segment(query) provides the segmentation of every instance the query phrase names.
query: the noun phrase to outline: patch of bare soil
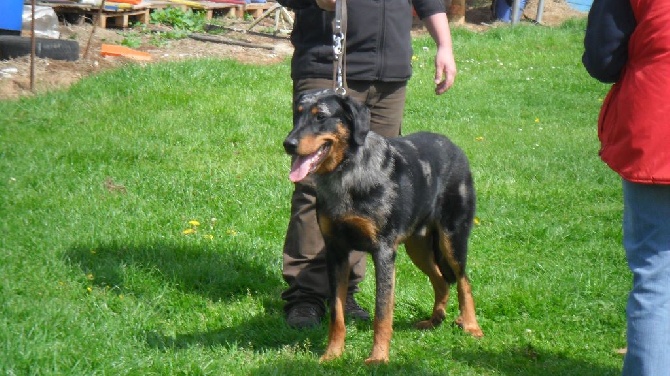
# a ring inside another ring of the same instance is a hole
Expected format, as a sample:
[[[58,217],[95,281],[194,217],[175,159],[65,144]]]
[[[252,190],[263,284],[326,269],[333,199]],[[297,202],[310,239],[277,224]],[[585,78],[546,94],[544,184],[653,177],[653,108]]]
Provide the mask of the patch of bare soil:
[[[96,28],[92,34],[93,27],[90,23],[76,24],[61,22],[60,27],[61,39],[78,40],[80,47],[80,60],[72,62],[47,59],[35,58],[34,81],[34,91],[31,91],[31,64],[28,56],[4,61],[0,61],[0,100],[14,99],[51,90],[65,88],[84,77],[127,64],[148,64],[123,57],[104,57],[100,55],[101,44],[120,44],[125,37],[123,30]],[[153,62],[200,58],[204,57],[234,59],[244,63],[263,64],[277,63],[291,55],[292,51],[288,35],[280,33],[275,34],[271,32],[274,28],[274,17],[268,17],[248,31],[250,21],[226,19],[220,41],[205,41],[189,38],[174,40],[157,47],[148,33],[137,33],[141,38],[141,44],[137,49],[151,54]],[[507,27],[504,23],[492,22],[490,4],[487,0],[467,0],[466,23],[461,26],[475,31],[483,31],[493,27]],[[542,25],[555,26],[570,18],[584,17],[585,14],[574,10],[567,5],[564,0],[545,0],[542,17]],[[524,20],[537,20],[538,0],[529,0],[524,11]],[[419,29],[415,33],[426,32]]]

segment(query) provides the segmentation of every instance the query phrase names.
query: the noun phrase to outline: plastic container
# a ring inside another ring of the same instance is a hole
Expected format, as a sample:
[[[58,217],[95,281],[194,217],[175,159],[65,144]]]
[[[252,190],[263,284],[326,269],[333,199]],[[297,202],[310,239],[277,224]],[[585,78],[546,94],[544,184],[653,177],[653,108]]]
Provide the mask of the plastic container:
[[[35,6],[35,36],[40,37],[56,39],[60,37],[58,17],[53,8],[46,6]],[[25,5],[23,8],[23,16],[22,20],[23,26],[23,30],[30,33],[32,18],[32,5]]]
[[[0,0],[0,34],[11,35],[20,35],[22,27],[22,17],[24,0]]]
[[[509,5],[507,0],[495,0],[494,12],[496,20],[509,23],[511,22],[512,10],[512,4],[513,4],[512,0],[509,0]],[[520,20],[524,8],[526,4],[526,0],[519,0],[519,13],[518,15]]]

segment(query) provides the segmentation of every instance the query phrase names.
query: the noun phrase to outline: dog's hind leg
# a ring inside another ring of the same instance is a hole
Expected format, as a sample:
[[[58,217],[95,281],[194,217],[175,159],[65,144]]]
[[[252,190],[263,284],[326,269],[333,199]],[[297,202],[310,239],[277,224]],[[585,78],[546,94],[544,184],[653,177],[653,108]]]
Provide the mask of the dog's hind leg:
[[[374,260],[376,276],[376,299],[374,324],[374,334],[373,347],[370,355],[365,362],[367,364],[388,363],[389,359],[389,351],[392,334],[394,301],[395,277],[395,265],[396,249],[388,246],[382,246],[372,255]]]
[[[428,276],[433,288],[435,297],[432,314],[430,319],[421,321],[416,324],[417,329],[432,329],[440,325],[446,317],[446,308],[449,297],[450,286],[446,281],[436,263],[435,255],[433,251],[433,235],[420,236],[416,235],[409,238],[405,241],[405,247],[408,254],[413,263],[424,273]]]
[[[475,311],[475,306],[470,284],[465,272],[465,259],[467,252],[467,236],[449,236],[443,229],[439,229],[439,247],[456,279],[460,316],[456,319],[455,323],[467,332],[476,337],[482,337],[483,333],[477,321]]]

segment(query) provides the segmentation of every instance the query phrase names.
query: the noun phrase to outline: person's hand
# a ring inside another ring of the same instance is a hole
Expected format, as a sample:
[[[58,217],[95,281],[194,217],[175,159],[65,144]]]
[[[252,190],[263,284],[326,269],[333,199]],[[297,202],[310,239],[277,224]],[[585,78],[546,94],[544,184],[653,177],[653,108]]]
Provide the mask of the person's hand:
[[[457,71],[456,69],[456,65],[452,49],[445,47],[438,47],[435,62],[435,92],[437,95],[441,95],[451,88],[454,82]]]
[[[335,11],[336,4],[336,0],[316,0],[317,5],[322,9],[328,11]]]

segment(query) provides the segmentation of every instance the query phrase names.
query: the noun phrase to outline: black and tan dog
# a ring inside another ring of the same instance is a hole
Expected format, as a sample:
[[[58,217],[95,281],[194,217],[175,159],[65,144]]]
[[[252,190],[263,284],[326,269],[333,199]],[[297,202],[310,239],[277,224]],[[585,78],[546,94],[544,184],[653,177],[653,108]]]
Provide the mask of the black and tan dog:
[[[296,183],[312,173],[316,182],[318,220],[326,245],[327,266],[331,288],[329,339],[322,361],[339,357],[344,350],[345,332],[344,307],[347,291],[349,272],[348,254],[354,249],[371,253],[376,271],[376,298],[373,349],[366,363],[388,362],[393,317],[396,250],[403,242],[411,259],[429,278],[435,294],[432,318],[418,323],[420,329],[429,329],[438,326],[445,318],[450,284],[456,283],[460,313],[455,323],[477,338],[483,335],[476,318],[474,302],[465,270],[469,235],[474,219],[475,193],[467,159],[463,152],[446,137],[431,133],[419,133],[397,138],[385,138],[369,130],[369,109],[349,97],[335,94],[333,90],[308,91],[296,100],[293,128],[283,143],[286,152],[294,157],[290,178]]]

